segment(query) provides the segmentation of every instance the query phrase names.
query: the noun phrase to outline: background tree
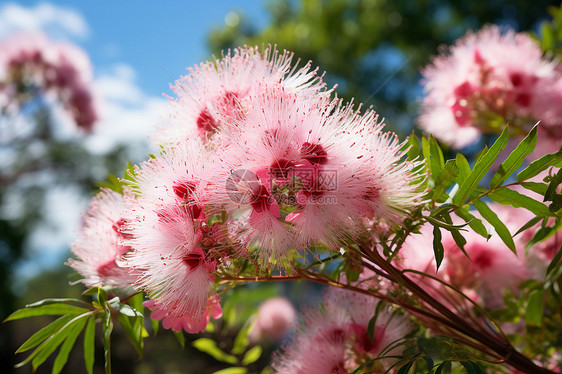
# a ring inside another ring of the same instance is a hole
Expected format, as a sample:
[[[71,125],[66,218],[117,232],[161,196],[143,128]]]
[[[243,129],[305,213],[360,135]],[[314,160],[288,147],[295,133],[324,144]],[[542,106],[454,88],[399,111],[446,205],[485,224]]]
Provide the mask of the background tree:
[[[233,13],[227,17],[227,23],[223,28],[211,30],[207,41],[213,53],[219,55],[221,50],[243,45],[277,44],[278,48],[290,50],[298,57],[305,61],[311,60],[327,73],[325,78],[329,85],[339,84],[338,92],[346,99],[354,98],[374,107],[394,129],[404,135],[412,130],[412,119],[416,117],[416,97],[421,95],[420,77],[418,69],[428,63],[430,56],[436,54],[438,45],[452,43],[469,29],[476,30],[488,23],[512,26],[518,30],[529,30],[537,27],[541,21],[548,18],[547,7],[559,3],[551,0],[540,0],[536,2],[499,0],[461,2],[434,0],[303,0],[299,2],[287,0],[270,0],[267,7],[272,23],[260,31],[251,20],[244,18],[243,14]]]

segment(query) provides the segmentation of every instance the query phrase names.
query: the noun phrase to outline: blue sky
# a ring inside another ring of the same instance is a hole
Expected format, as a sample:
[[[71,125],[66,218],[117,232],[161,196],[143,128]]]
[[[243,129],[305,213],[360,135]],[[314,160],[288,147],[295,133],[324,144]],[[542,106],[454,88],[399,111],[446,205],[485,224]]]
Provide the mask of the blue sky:
[[[135,146],[137,160],[144,160],[149,151],[148,135],[165,115],[167,99],[161,93],[171,93],[169,86],[170,82],[186,72],[186,67],[197,64],[211,56],[206,45],[206,37],[212,28],[224,26],[227,15],[234,10],[240,11],[258,27],[265,27],[269,20],[265,7],[265,1],[235,1],[229,0],[144,2],[94,1],[34,1],[0,2],[0,40],[20,31],[41,30],[53,38],[70,41],[83,48],[93,62],[94,86],[100,97],[101,120],[97,123],[93,135],[88,136],[86,145],[94,152],[104,153],[120,142]],[[32,235],[30,260],[18,266],[18,273],[29,277],[41,269],[58,264],[70,255],[68,244],[75,239],[81,215],[89,202],[73,188],[57,188],[50,191],[46,199],[45,209],[49,212],[49,223]],[[17,204],[7,209],[18,209]]]

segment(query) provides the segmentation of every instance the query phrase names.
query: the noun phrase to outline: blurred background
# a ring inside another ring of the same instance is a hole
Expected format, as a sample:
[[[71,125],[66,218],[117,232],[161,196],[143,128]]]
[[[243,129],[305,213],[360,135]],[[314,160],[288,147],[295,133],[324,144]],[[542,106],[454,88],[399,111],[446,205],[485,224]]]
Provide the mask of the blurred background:
[[[173,95],[168,84],[187,72],[185,68],[240,45],[276,44],[278,48],[291,50],[304,62],[310,60],[324,72],[329,86],[338,84],[338,96],[373,106],[386,120],[387,126],[401,136],[409,134],[414,127],[418,100],[422,95],[419,71],[442,44],[450,44],[470,29],[478,29],[487,23],[506,25],[519,30],[538,30],[542,21],[550,19],[547,8],[560,2],[544,0],[476,0],[468,2],[429,0],[285,0],[251,1],[214,0],[210,2],[170,1],[144,5],[106,1],[86,2],[57,1],[49,2],[24,1],[0,3],[0,63],[6,51],[1,42],[21,32],[43,32],[51,39],[77,44],[91,60],[91,88],[96,96],[96,118],[89,132],[73,123],[71,118],[60,115],[60,101],[41,99],[33,101],[16,113],[0,112],[0,318],[4,318],[18,307],[48,297],[76,297],[84,290],[80,285],[68,286],[71,270],[63,265],[70,254],[69,246],[80,223],[80,215],[95,192],[96,184],[112,174],[122,176],[127,162],[140,163],[153,151],[147,138],[152,128],[166,117],[166,94]],[[221,368],[218,361],[189,349],[181,350],[172,334],[161,331],[156,339],[148,339],[144,364],[118,330],[114,336],[113,363],[115,373],[210,373]],[[39,318],[0,325],[0,373],[31,373],[31,366],[13,370],[13,365],[24,358],[13,354],[19,345],[47,322]],[[289,291],[277,286],[271,286],[246,299],[248,308],[257,306],[261,298]],[[65,373],[84,372],[80,348],[72,353]],[[290,292],[295,303],[311,298],[312,287]],[[102,349],[97,349],[96,372],[103,372]],[[51,371],[48,363],[38,369],[38,373]]]

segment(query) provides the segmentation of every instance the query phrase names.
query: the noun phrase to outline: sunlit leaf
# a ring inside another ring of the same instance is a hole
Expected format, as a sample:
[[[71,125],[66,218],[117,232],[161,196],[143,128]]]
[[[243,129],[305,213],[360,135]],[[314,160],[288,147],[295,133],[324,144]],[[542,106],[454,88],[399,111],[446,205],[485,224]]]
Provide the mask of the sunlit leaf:
[[[493,226],[495,230],[498,235],[507,246],[516,254],[516,249],[511,235],[509,231],[505,225],[498,217],[489,207],[489,206],[480,200],[476,200],[473,204],[481,215],[487,221]]]
[[[83,345],[84,353],[84,361],[87,373],[92,374],[93,373],[93,369],[95,354],[95,319],[93,316],[88,319],[84,334],[84,341]]]
[[[223,362],[230,364],[238,364],[238,359],[234,356],[229,354],[220,349],[215,341],[211,339],[207,338],[199,338],[192,343],[193,347],[203,352],[208,354],[217,360]]]
[[[38,331],[34,334],[19,347],[16,353],[20,353],[28,350],[35,347],[48,338],[52,335],[73,318],[73,315],[64,315],[59,318],[50,324]]]
[[[66,314],[75,315],[85,313],[90,311],[84,308],[72,305],[60,303],[56,303],[52,304],[48,304],[35,307],[27,307],[18,310],[14,312],[4,320],[8,321],[31,317],[35,316],[48,315],[61,315]]]
[[[528,325],[534,325],[539,327],[542,325],[542,321],[544,305],[544,296],[545,290],[543,289],[531,291],[529,296],[525,313],[525,320]]]
[[[256,361],[261,357],[263,350],[261,346],[254,346],[246,352],[241,362],[244,365],[248,365],[255,362]]]
[[[489,149],[486,153],[482,155],[475,165],[473,169],[460,186],[453,199],[453,205],[462,206],[469,197],[474,189],[478,186],[478,184],[484,177],[496,160],[499,154],[505,147],[508,141],[509,131],[507,127],[506,127],[500,136]]]
[[[548,154],[530,163],[529,166],[517,174],[518,181],[523,181],[531,178],[537,175],[549,167],[557,164],[562,161],[562,150],[561,150],[553,154]]]
[[[509,205],[518,208],[524,208],[530,211],[540,217],[547,217],[552,215],[547,206],[544,204],[528,196],[521,194],[514,190],[505,187],[501,187],[489,193],[489,197],[496,202],[503,205]]]
[[[535,148],[537,141],[537,126],[536,124],[524,139],[523,139],[500,166],[492,178],[490,184],[490,188],[494,188],[499,186],[517,170],[521,167],[525,159]]]
[[[53,366],[52,370],[52,374],[58,374],[63,368],[68,360],[70,352],[73,348],[78,337],[84,328],[89,318],[83,318],[76,322],[72,330],[63,343],[55,360]],[[40,357],[38,356],[36,359]]]

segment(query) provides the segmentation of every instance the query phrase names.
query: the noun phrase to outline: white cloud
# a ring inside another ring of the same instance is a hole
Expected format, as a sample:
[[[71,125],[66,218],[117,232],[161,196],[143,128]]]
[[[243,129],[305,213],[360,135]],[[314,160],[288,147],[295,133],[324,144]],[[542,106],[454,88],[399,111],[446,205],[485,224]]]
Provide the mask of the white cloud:
[[[89,28],[83,16],[79,13],[69,8],[61,7],[48,3],[39,3],[35,7],[27,8],[15,3],[8,3],[0,7],[0,37],[4,36],[13,32],[42,30],[56,36],[69,36],[83,38],[89,36]]]
[[[148,136],[161,120],[167,100],[161,97],[146,95],[136,84],[136,74],[130,66],[125,64],[119,64],[113,66],[110,70],[96,78],[94,82],[95,88],[101,99],[100,107],[101,119],[95,126],[93,133],[88,138],[87,145],[92,152],[105,153],[119,143],[124,143],[130,145],[134,143],[146,144]],[[149,152],[149,148],[145,148],[145,152]]]

